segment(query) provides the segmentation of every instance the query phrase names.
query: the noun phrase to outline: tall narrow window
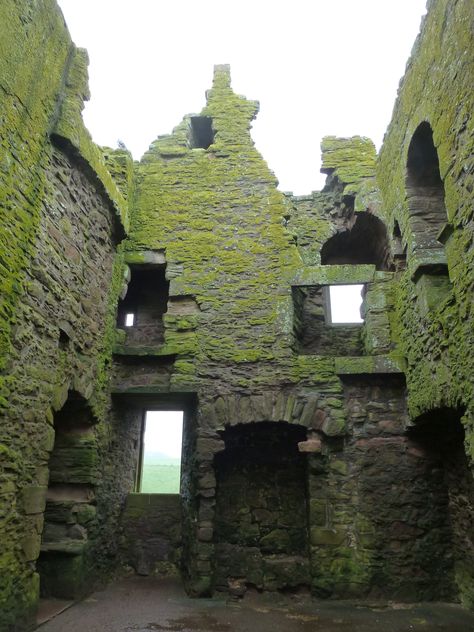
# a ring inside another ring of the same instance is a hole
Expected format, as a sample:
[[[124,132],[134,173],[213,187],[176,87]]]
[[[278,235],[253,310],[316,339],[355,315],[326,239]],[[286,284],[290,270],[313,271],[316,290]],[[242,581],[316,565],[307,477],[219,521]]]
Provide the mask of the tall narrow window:
[[[145,416],[143,438],[137,487],[140,492],[147,493],[179,493],[180,489],[181,458],[182,446],[183,418],[183,411],[154,411],[148,410]]]

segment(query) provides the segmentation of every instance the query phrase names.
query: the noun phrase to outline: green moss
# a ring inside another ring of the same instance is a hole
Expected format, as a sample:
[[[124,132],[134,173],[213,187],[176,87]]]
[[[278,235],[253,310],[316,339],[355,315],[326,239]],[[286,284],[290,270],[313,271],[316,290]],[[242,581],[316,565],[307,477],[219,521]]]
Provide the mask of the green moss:
[[[395,311],[391,322],[400,352],[405,355],[409,410],[412,418],[441,407],[465,408],[466,449],[470,458],[474,458],[474,400],[472,347],[474,343],[472,301],[472,279],[474,275],[474,258],[472,248],[472,191],[474,184],[472,161],[474,138],[468,124],[469,113],[474,107],[472,88],[474,75],[469,19],[471,8],[468,3],[438,0],[431,3],[399,90],[392,120],[386,134],[377,167],[377,179],[381,191],[385,218],[390,228],[398,221],[408,253],[408,271],[401,273],[394,297]],[[408,149],[415,130],[425,120],[431,125],[445,191],[446,220],[452,224],[453,231],[444,249],[415,251],[416,241],[408,206],[405,184]],[[470,586],[473,581],[471,551],[464,551],[470,560],[456,575],[462,599],[468,603],[472,602]],[[438,268],[436,278],[430,277],[429,269],[446,260],[450,278]]]
[[[128,249],[136,260],[140,252],[165,251],[168,268],[183,270],[181,275],[173,278],[170,290],[173,295],[192,295],[211,319],[165,316],[165,349],[170,353],[196,355],[196,369],[208,361],[240,364],[274,361],[282,352],[278,342],[282,311],[286,310],[290,288],[286,280],[301,262],[291,235],[282,224],[288,206],[285,196],[275,189],[276,180],[254,147],[250,134],[250,123],[257,110],[257,104],[232,93],[227,69],[216,70],[213,88],[208,93],[207,104],[201,114],[211,117],[215,135],[214,142],[207,150],[191,149],[189,141],[190,120],[187,116],[170,136],[160,137],[153,143],[137,169],[137,186]],[[192,347],[184,343],[191,329],[197,333]],[[242,376],[236,376],[238,383],[242,384]]]
[[[355,195],[366,178],[375,178],[376,154],[375,147],[372,141],[368,138],[356,136],[348,138],[340,138],[333,136],[325,136],[321,142],[322,158],[321,172],[335,175],[345,186],[344,195]]]

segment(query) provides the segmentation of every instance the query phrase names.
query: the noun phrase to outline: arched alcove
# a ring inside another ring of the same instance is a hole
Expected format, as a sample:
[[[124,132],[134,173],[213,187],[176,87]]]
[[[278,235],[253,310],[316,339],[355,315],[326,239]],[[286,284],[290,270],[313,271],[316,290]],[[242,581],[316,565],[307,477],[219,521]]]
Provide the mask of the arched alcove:
[[[406,192],[410,218],[410,225],[414,240],[414,250],[430,248],[442,248],[441,244],[438,240],[438,236],[447,221],[444,186],[440,173],[438,154],[433,139],[433,133],[430,124],[425,121],[418,126],[410,142],[407,158],[406,183]]]
[[[326,241],[321,250],[321,265],[346,264],[374,264],[378,270],[384,270],[388,268],[389,246],[385,224],[373,214],[366,212],[360,212],[356,214],[355,221],[350,229],[338,233]]]

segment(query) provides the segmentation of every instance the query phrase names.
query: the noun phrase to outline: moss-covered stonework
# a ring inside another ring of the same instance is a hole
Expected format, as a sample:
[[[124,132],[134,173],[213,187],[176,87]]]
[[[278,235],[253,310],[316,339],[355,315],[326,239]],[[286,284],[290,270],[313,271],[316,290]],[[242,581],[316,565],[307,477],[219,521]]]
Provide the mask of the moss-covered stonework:
[[[429,10],[407,66],[406,74],[401,83],[392,121],[388,129],[378,162],[377,175],[382,197],[384,215],[389,226],[399,225],[407,248],[408,270],[397,279],[395,298],[395,323],[401,350],[407,361],[408,404],[412,419],[430,411],[446,407],[465,410],[466,450],[471,460],[474,455],[474,411],[473,348],[474,340],[473,315],[473,279],[474,267],[472,194],[474,174],[473,150],[474,144],[474,128],[472,123],[474,66],[472,36],[473,4],[467,0],[429,2]],[[444,222],[449,226],[439,225],[439,233],[445,228],[437,250],[419,248],[412,226],[406,178],[408,153],[415,132],[421,123],[428,123],[432,130],[444,191],[446,212]],[[468,562],[456,576],[465,603],[473,604],[472,573],[474,554],[472,524],[465,536],[463,556]]]
[[[181,537],[181,501],[179,495],[173,494],[156,494],[134,493],[127,496],[126,502],[121,522],[123,531],[121,556],[124,564],[130,566],[140,575],[157,574],[178,574],[180,567]]]
[[[0,630],[24,629],[34,618],[39,592],[40,578],[34,567],[40,551],[49,476],[48,461],[55,442],[54,411],[61,409],[72,389],[98,408],[104,397],[103,365],[112,350],[106,341],[107,314],[111,304],[115,313],[116,296],[109,299],[117,240],[123,236],[127,208],[100,155],[84,128],[80,113],[87,93],[86,56],[71,43],[62,15],[52,0],[6,2],[0,6],[1,39],[0,84],[0,174],[1,242],[0,357],[1,378],[0,485],[2,502],[0,516]],[[67,478],[74,456],[63,449],[64,462],[58,475]],[[85,460],[96,459],[95,478],[105,478],[96,453],[84,451]],[[92,565],[81,557],[81,564],[90,583]],[[100,424],[95,426],[96,442],[101,436]],[[74,516],[84,513],[78,504]]]
[[[123,563],[139,572],[180,570],[189,593],[200,597],[221,589],[242,597],[248,585],[271,590],[308,586],[318,596],[474,601],[472,525],[473,367],[472,128],[473,57],[469,37],[473,11],[468,0],[432,0],[397,100],[393,119],[378,158],[369,139],[326,137],[322,143],[325,189],[303,197],[284,194],[251,140],[250,125],[259,105],[232,92],[228,66],[217,66],[203,112],[185,117],[172,134],[157,138],[138,164],[124,147],[116,150],[94,146],[80,116],[87,93],[87,54],[72,44],[54,0],[5,0],[0,9],[0,73],[0,287],[0,465],[0,630],[23,630],[32,624],[39,593],[77,598]],[[181,496],[166,498],[133,495],[145,410],[184,410]],[[325,285],[363,284],[363,324],[354,328],[328,325]],[[430,147],[430,177],[417,175],[425,144]],[[447,218],[437,231],[443,185]],[[419,227],[429,221],[429,240],[420,239]],[[137,317],[133,327],[124,326],[128,311]],[[420,146],[411,140],[423,121]]]

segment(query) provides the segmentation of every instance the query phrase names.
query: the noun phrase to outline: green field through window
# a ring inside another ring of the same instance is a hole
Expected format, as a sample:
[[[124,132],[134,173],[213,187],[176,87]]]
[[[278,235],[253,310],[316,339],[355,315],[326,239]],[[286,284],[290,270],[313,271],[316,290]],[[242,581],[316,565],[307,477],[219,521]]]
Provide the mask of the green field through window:
[[[179,493],[180,489],[181,454],[182,445],[183,411],[147,411],[145,421],[142,475],[140,492],[145,493]]]

